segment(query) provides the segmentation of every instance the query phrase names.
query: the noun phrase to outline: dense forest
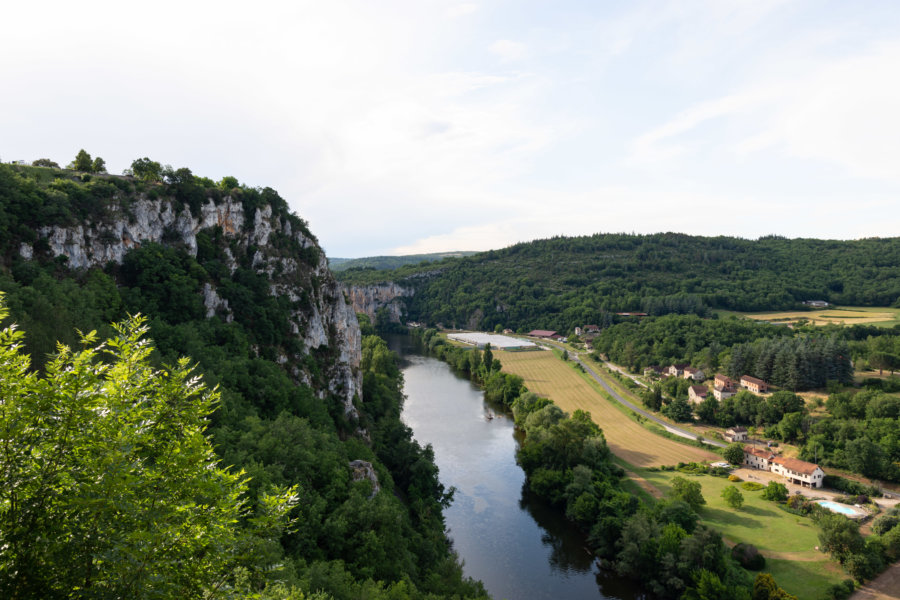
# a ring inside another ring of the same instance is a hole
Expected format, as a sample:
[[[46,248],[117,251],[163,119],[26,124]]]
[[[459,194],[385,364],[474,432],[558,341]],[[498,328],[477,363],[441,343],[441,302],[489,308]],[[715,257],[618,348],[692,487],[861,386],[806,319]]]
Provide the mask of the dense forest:
[[[464,578],[445,535],[442,511],[450,496],[439,482],[430,449],[420,447],[400,420],[402,381],[396,357],[367,324],[363,323],[362,360],[363,387],[356,419],[330,394],[325,376],[341,349],[324,345],[304,355],[288,322],[291,311],[303,310],[309,301],[303,289],[293,298],[272,294],[269,275],[254,268],[253,247],[243,248],[216,227],[198,233],[196,254],[165,233],[163,243],[139,243],[120,262],[89,269],[69,269],[64,259],[49,255],[39,228],[102,221],[113,207],[126,210],[139,199],[162,198],[171,201],[178,211],[198,211],[201,204],[237,198],[249,218],[264,208],[314,240],[302,220],[287,211],[287,205],[273,190],[248,188],[229,177],[217,182],[193,176],[188,169],[171,170],[136,161],[143,177],[90,176],[51,168],[0,168],[0,287],[11,315],[1,325],[15,323],[27,334],[15,350],[31,354],[31,371],[54,379],[67,355],[55,342],[77,349],[85,347],[80,332],[98,331],[91,344],[117,337],[111,325],[139,313],[145,315],[150,352],[146,358],[147,370],[184,363],[218,398],[196,416],[215,452],[214,463],[245,480],[245,511],[237,514],[239,528],[255,532],[272,509],[271,494],[293,489],[292,525],[250,538],[245,535],[232,536],[240,545],[203,551],[224,553],[207,579],[184,580],[184,569],[165,568],[136,588],[117,588],[108,567],[131,558],[118,539],[37,546],[42,529],[21,529],[22,522],[0,528],[0,577],[3,597],[71,597],[73,580],[83,586],[104,580],[111,596],[150,597],[164,589],[170,597],[417,598],[486,598],[481,585]],[[321,250],[315,245],[300,247],[292,238],[272,236],[269,251],[294,258],[301,269],[317,266]],[[208,316],[203,303],[204,284],[212,284],[231,307],[230,317],[220,313]],[[381,491],[375,494],[371,479],[355,476],[351,461],[371,463]],[[17,439],[8,428],[19,421],[2,420],[5,447]],[[76,514],[84,514],[92,506],[89,486]],[[22,243],[32,245],[35,254],[28,260],[18,251]],[[131,474],[119,484],[139,487],[145,483]],[[63,479],[50,486],[54,495],[73,482]],[[224,560],[225,556],[246,556],[250,551],[258,561]],[[22,531],[33,531],[32,546],[23,546]],[[123,516],[136,509],[123,502],[115,507]],[[3,496],[2,517],[12,518],[6,509],[9,496]],[[215,582],[215,586],[197,590],[197,582]],[[24,564],[32,577],[16,577]],[[210,527],[228,528],[231,522],[210,523]],[[233,259],[236,266],[231,273],[225,262]],[[327,284],[313,277],[311,287]],[[305,372],[306,384],[293,376]]]
[[[339,274],[342,281],[358,285],[389,281],[416,288],[416,294],[407,300],[409,319],[491,331],[498,325],[522,332],[537,328],[571,332],[574,327],[592,323],[600,324],[608,313],[639,311],[654,315],[677,313],[707,314],[711,308],[750,311],[802,308],[802,301],[819,299],[842,305],[900,306],[900,238],[876,238],[848,241],[782,238],[774,236],[753,240],[725,237],[701,237],[667,233],[648,235],[603,234],[581,237],[561,237],[524,243],[467,257],[385,271],[350,269]]]

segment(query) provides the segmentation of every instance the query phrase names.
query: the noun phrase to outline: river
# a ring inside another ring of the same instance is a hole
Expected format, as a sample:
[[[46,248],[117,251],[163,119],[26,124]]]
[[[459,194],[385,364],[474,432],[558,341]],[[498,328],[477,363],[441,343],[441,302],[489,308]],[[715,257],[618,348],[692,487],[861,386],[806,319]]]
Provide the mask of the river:
[[[420,444],[432,444],[442,484],[456,488],[453,504],[444,513],[454,547],[463,561],[465,574],[482,581],[495,600],[604,599],[632,600],[640,596],[634,589],[634,584],[600,571],[586,549],[583,537],[558,510],[547,506],[526,491],[524,473],[515,461],[517,442],[512,417],[485,403],[481,390],[467,380],[455,374],[446,363],[417,352],[410,337],[390,336],[390,347],[403,358],[406,400],[402,417]]]

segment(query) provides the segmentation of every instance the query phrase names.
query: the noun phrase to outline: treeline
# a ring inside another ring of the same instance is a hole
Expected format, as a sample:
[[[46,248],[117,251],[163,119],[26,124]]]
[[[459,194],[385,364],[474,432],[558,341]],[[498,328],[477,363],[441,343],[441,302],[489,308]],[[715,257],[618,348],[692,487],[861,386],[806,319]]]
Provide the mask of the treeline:
[[[372,598],[376,599],[486,598],[481,585],[465,578],[446,538],[442,513],[449,496],[439,482],[430,449],[420,447],[399,419],[403,384],[396,358],[381,339],[368,335],[363,339],[363,397],[359,399],[360,421],[349,422],[340,399],[315,391],[327,389],[327,376],[340,351],[332,343],[298,356],[299,363],[280,364],[284,356],[301,352],[290,326],[290,311],[308,307],[315,282],[298,283],[298,299],[291,301],[270,295],[268,278],[252,269],[252,248],[246,252],[215,229],[200,233],[196,258],[182,249],[147,243],[129,253],[122,265],[76,272],[36,248],[34,260],[24,260],[18,254],[19,242],[33,243],[38,228],[48,224],[72,224],[96,210],[101,217],[114,204],[125,207],[143,193],[170,194],[175,183],[147,183],[117,177],[108,181],[58,178],[46,181],[22,175],[0,166],[0,226],[3,252],[0,280],[14,322],[28,332],[24,344],[39,371],[56,351],[56,340],[79,348],[79,331],[97,330],[101,340],[113,333],[108,324],[139,312],[147,316],[154,345],[149,360],[155,369],[188,355],[208,388],[218,387],[220,398],[208,429],[220,463],[249,476],[249,507],[266,511],[262,500],[267,490],[297,487],[296,526],[256,550],[267,564],[279,567],[250,580],[241,571],[228,574],[227,583],[246,597]],[[286,205],[265,190],[232,189],[226,193],[245,201],[245,210],[272,206],[273,213],[304,227],[299,218],[288,215]],[[218,314],[207,319],[202,297],[203,284],[212,283],[233,308],[233,320]],[[274,239],[270,251],[297,257],[299,269],[314,269],[319,255],[297,251],[288,240]],[[371,463],[382,491],[372,497],[373,485],[368,480],[355,480],[349,463],[355,459]],[[298,384],[287,370],[296,367],[309,374],[309,385]],[[225,266],[224,253],[231,252],[238,266],[233,273]],[[255,521],[252,511],[241,520],[242,527],[251,527]],[[109,185],[110,197],[95,192]]]
[[[727,350],[735,345],[763,338],[791,337],[792,333],[787,327],[733,317],[706,319],[693,315],[669,315],[656,318],[645,318],[618,323],[602,330],[591,342],[596,354],[606,354],[611,361],[638,373],[646,366],[687,363],[713,373],[728,357]]]
[[[802,336],[794,338],[762,339],[754,342],[735,345],[732,349],[726,370],[731,377],[738,378],[744,375],[750,375],[782,388],[795,391],[822,388],[830,381],[845,384],[853,382],[853,371],[848,344],[834,336],[827,337]]]
[[[532,492],[557,507],[583,531],[591,551],[609,568],[639,584],[655,597],[667,599],[681,598],[750,600],[791,599],[768,575],[753,577],[738,564],[724,543],[720,533],[699,524],[699,512],[704,501],[697,485],[686,481],[668,499],[646,506],[621,486],[625,472],[614,463],[602,432],[588,413],[580,410],[569,416],[547,399],[526,390],[518,377],[508,375],[510,381],[516,381],[517,394],[510,403],[508,395],[494,391],[494,397],[511,408],[516,424],[525,434],[516,458],[527,475],[527,485]],[[484,355],[491,357],[490,366],[496,364],[488,348],[483,354],[476,349],[448,345],[434,330],[413,330],[413,335],[433,353],[461,371],[469,368],[486,387],[496,373],[487,374]],[[472,365],[480,362],[472,356],[481,356],[480,367],[472,369]]]
[[[593,341],[595,359],[604,354],[613,362],[638,373],[646,366],[685,363],[703,369],[709,377],[720,370],[736,380],[745,375],[751,375],[776,386],[795,391],[826,387],[827,382],[850,383],[852,379],[851,351],[840,330],[819,331],[813,328],[797,331],[781,326],[730,317],[719,319],[702,319],[698,317],[669,315],[657,318],[646,318],[637,322],[619,323],[602,331]]]
[[[900,237],[844,241],[767,237],[756,240],[663,233],[648,235],[602,234],[580,237],[560,237],[517,244],[508,248],[422,265],[400,267],[393,271],[347,271],[339,276],[349,283],[364,284],[391,281],[416,288],[416,294],[407,300],[410,320],[492,331],[497,324],[520,332],[538,328],[569,332],[576,326],[600,322],[604,313],[644,311],[653,314],[689,312],[702,315],[712,308],[746,311],[801,309],[804,300],[819,299],[842,305],[897,306],[900,299]]]
[[[434,329],[411,329],[411,336],[420,342],[425,350],[454,367],[456,371],[467,376],[474,382],[482,386],[488,401],[502,404],[508,409],[524,389],[524,380],[519,376],[501,372],[502,365],[500,361],[494,358],[489,343],[483,351],[473,347],[459,347],[451,344]]]

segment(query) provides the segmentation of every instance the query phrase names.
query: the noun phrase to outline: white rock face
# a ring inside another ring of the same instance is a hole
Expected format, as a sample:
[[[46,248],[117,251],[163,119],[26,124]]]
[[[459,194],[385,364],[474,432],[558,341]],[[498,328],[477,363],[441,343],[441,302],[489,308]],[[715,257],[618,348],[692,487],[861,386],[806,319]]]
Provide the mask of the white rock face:
[[[288,296],[294,303],[305,297],[307,306],[291,312],[291,329],[301,337],[304,354],[322,346],[333,347],[338,363],[327,375],[327,389],[316,390],[323,399],[329,392],[340,396],[347,415],[359,416],[353,402],[361,393],[361,375],[360,371],[361,337],[355,312],[345,301],[341,290],[328,269],[325,256],[314,240],[291,228],[288,222],[283,226],[279,218],[273,218],[271,205],[258,209],[252,219],[252,226],[244,227],[248,220],[240,200],[227,197],[217,204],[210,200],[204,204],[196,217],[185,205],[179,213],[171,200],[142,198],[125,207],[121,205],[110,207],[110,217],[99,223],[85,223],[72,227],[43,227],[38,234],[47,241],[53,256],[67,256],[69,268],[79,269],[104,266],[110,262],[121,264],[127,252],[149,242],[181,246],[195,258],[197,253],[197,233],[204,229],[219,226],[226,238],[237,240],[245,249],[252,245],[258,248],[252,259],[253,268],[271,279],[270,294]],[[303,249],[316,248],[319,258],[318,263],[311,266],[300,256],[288,256],[268,244],[273,233],[289,236]],[[219,313],[229,322],[235,318],[227,301],[220,297],[213,285],[206,283],[202,291],[208,318]],[[305,383],[311,380],[302,369],[298,357],[285,357],[286,367],[298,382]],[[240,266],[230,249],[225,247],[226,263],[232,273]],[[26,259],[34,256],[32,245],[22,244],[18,252]]]
[[[374,320],[376,311],[380,308],[387,308],[392,322],[400,322],[402,315],[405,311],[405,307],[401,298],[414,296],[413,288],[407,288],[392,282],[365,286],[345,286],[344,290],[347,294],[354,311],[358,313],[364,313]]]

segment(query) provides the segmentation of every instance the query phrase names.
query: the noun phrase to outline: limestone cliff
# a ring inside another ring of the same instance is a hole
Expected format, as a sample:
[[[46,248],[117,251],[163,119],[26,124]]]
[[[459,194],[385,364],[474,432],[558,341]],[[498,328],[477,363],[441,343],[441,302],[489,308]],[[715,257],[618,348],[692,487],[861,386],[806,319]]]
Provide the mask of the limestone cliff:
[[[38,252],[48,252],[55,257],[66,257],[67,266],[76,269],[103,267],[112,262],[121,264],[129,251],[149,242],[181,248],[193,256],[197,256],[199,232],[214,230],[225,239],[224,261],[232,275],[239,266],[238,253],[258,273],[267,274],[270,295],[288,298],[291,304],[290,326],[303,348],[296,356],[281,356],[279,360],[296,380],[313,386],[319,398],[336,395],[343,403],[346,415],[358,416],[353,402],[361,393],[360,357],[361,353],[361,336],[354,310],[345,302],[343,291],[328,269],[325,254],[296,217],[273,213],[272,206],[267,204],[247,210],[241,200],[228,196],[215,200],[209,199],[192,213],[190,207],[173,199],[141,197],[110,203],[102,218],[65,226],[47,226],[38,230],[38,241],[33,244],[21,243],[18,253],[28,260]],[[234,317],[227,301],[219,296],[214,285],[206,282],[202,290],[207,316],[219,315],[230,322]],[[326,372],[313,377],[301,358],[314,351],[327,351],[333,359]]]
[[[352,285],[344,287],[354,311],[358,313],[364,313],[374,320],[376,311],[380,308],[386,308],[392,322],[401,322],[401,316],[405,314],[405,305],[403,299],[414,295],[414,289],[406,287],[391,282],[362,286]]]

